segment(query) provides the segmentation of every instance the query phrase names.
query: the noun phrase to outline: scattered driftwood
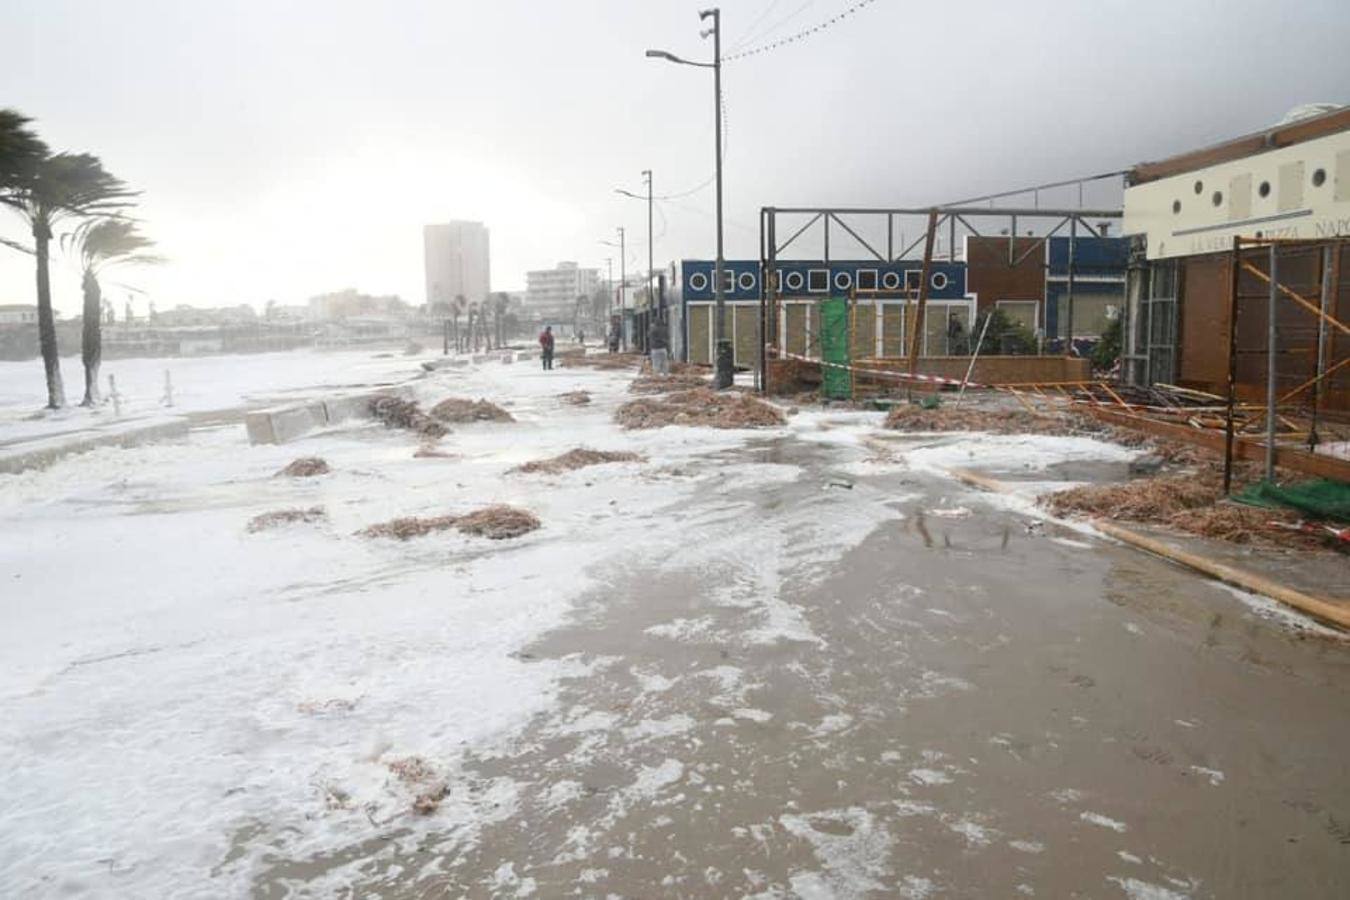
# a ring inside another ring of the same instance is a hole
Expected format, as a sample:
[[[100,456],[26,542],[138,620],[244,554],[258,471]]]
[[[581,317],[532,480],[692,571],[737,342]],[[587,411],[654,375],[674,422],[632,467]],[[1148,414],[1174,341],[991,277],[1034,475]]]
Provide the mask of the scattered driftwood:
[[[710,384],[708,380],[700,375],[692,374],[672,374],[668,376],[647,375],[636,378],[629,386],[629,392],[637,394],[649,394],[668,393],[706,387]]]
[[[388,537],[400,540],[407,540],[437,531],[447,530],[454,527],[457,520],[456,516],[447,515],[434,517],[399,517],[386,522],[369,526],[357,532],[358,537]]]
[[[1318,547],[1323,541],[1320,537],[1273,528],[1272,522],[1293,523],[1298,517],[1290,511],[1269,509],[1230,503],[1220,503],[1212,506],[1185,510],[1168,517],[1166,524],[1181,531],[1240,544],[1247,544],[1264,539],[1276,540],[1282,544],[1305,544]]]
[[[1079,486],[1047,495],[1041,501],[1054,515],[1063,516],[1074,514],[1125,520],[1161,522],[1180,512],[1213,505],[1221,495],[1220,487],[1211,479],[1195,475],[1172,475],[1163,477],[1140,479],[1119,483]]]
[[[440,438],[449,432],[447,428],[424,413],[417,402],[390,396],[373,398],[368,405],[372,416],[389,428],[397,427],[415,431],[427,438]]]
[[[590,355],[579,354],[558,356],[558,363],[562,368],[587,367],[606,369],[630,369],[638,365],[643,358],[640,354],[632,353],[619,353],[615,354],[602,353]]]
[[[311,524],[326,519],[326,511],[320,507],[298,508],[279,510],[261,514],[252,518],[247,525],[247,531],[252,534],[269,529],[295,523]]]
[[[604,451],[585,448],[576,448],[554,457],[530,461],[514,468],[511,472],[557,474],[585,467],[615,462],[636,462],[645,461],[645,457],[638,453],[626,451]]]
[[[928,409],[918,406],[897,406],[890,411],[884,423],[886,428],[911,432],[938,432],[967,431],[1000,434],[1035,434],[1064,435],[1079,434],[1085,431],[1084,424],[1068,416],[1034,413],[1023,410],[988,410],[969,407],[936,408]]]
[[[786,419],[780,410],[741,392],[715,392],[707,388],[697,389],[637,399],[624,404],[615,413],[615,421],[626,429],[658,428],[668,425],[699,426],[730,429],[743,428],[772,427],[785,424]]]
[[[455,526],[463,533],[481,536],[494,540],[514,538],[534,530],[540,527],[540,520],[530,512],[505,505],[492,505],[460,517]]]
[[[413,755],[389,761],[385,765],[399,780],[405,783],[412,783],[428,781],[435,776],[435,771],[427,761],[420,756]]]
[[[464,398],[451,397],[438,403],[430,410],[430,415],[438,421],[453,423],[466,423],[480,421],[514,422],[514,417],[503,408],[484,399],[475,401]]]
[[[329,464],[321,457],[302,457],[294,460],[285,467],[276,473],[277,477],[283,476],[292,477],[310,477],[328,474],[331,470]]]
[[[441,802],[449,793],[448,785],[442,783],[434,786],[418,794],[413,801],[412,808],[414,812],[420,815],[429,815],[437,811]]]
[[[710,367],[693,363],[688,363],[675,360],[668,360],[667,365],[671,375],[699,374],[704,375],[710,371]],[[644,357],[639,370],[640,374],[645,375],[653,374],[650,359]]]
[[[1211,462],[1191,472],[1136,479],[1121,483],[1081,486],[1043,496],[1039,502],[1057,516],[1083,516],[1102,519],[1131,521],[1164,526],[1186,533],[1241,544],[1260,542],[1288,547],[1316,547],[1324,543],[1319,536],[1281,528],[1270,523],[1292,524],[1299,519],[1293,511],[1246,506],[1226,501],[1222,491],[1222,467]],[[1238,481],[1256,480],[1262,477],[1258,468],[1245,464],[1235,474]]]
[[[404,540],[454,528],[462,533],[497,540],[517,537],[540,527],[539,519],[527,511],[504,505],[493,505],[462,515],[448,515],[432,517],[403,517],[369,526],[356,532],[357,536],[372,538],[386,537]]]
[[[558,395],[560,400],[564,403],[569,405],[580,406],[591,404],[591,394],[587,391],[579,390],[563,393]]]

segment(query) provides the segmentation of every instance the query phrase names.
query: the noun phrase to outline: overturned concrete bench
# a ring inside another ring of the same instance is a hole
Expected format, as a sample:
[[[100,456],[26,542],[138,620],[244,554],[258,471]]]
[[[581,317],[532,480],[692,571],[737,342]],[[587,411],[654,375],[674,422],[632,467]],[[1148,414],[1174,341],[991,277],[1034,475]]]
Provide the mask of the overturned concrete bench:
[[[380,397],[392,396],[408,399],[412,398],[412,388],[404,386],[358,394],[343,395],[249,412],[245,416],[245,427],[251,444],[282,444],[295,440],[311,431],[354,418],[369,418],[371,401]]]

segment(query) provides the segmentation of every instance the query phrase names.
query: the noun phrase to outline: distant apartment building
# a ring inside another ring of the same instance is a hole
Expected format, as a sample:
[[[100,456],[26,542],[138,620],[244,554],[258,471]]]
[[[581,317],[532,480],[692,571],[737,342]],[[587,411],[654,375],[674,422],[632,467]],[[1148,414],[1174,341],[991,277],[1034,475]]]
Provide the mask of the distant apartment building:
[[[409,311],[408,306],[402,299],[395,295],[370,296],[349,288],[341,291],[327,293],[310,298],[307,305],[309,319],[320,321],[332,321],[364,316],[382,316],[396,318],[406,317]]]
[[[560,262],[554,269],[527,271],[527,287],[525,303],[525,313],[536,320],[569,324],[573,320],[578,298],[582,296],[589,298],[594,294],[599,284],[599,273],[597,269],[580,268],[576,262]]]
[[[488,229],[480,222],[452,221],[444,224],[432,224],[424,226],[424,247],[426,302],[430,305],[438,300],[451,301],[458,295],[471,302],[480,301],[490,293],[490,261]]]
[[[0,304],[0,325],[26,325],[37,324],[37,307],[33,305],[11,304]]]

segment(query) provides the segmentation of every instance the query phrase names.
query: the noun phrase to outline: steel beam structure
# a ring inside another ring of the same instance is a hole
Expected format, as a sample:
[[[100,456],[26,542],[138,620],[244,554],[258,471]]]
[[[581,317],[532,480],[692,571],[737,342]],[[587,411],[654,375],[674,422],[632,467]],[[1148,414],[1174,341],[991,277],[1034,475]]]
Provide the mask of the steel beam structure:
[[[761,346],[758,354],[760,390],[768,391],[766,344],[774,326],[765,320],[776,308],[776,290],[777,266],[785,251],[819,224],[825,264],[830,261],[830,222],[834,222],[877,260],[890,263],[904,259],[923,242],[925,246],[925,269],[931,264],[933,239],[944,224],[949,228],[948,259],[954,259],[958,224],[970,234],[981,235],[972,222],[991,219],[1008,221],[1009,264],[1020,263],[1066,225],[1070,230],[1071,258],[1079,225],[1091,236],[1106,237],[1106,224],[1124,217],[1122,209],[1040,208],[1038,190],[1077,184],[1093,180],[1088,178],[1052,183],[945,206],[877,208],[867,207],[762,207],[760,213],[760,252],[765,288],[761,293]],[[905,246],[896,254],[895,221],[896,216],[923,216],[928,223],[919,237]],[[844,220],[845,216],[879,222],[885,229],[886,245],[884,254],[863,237],[859,229]],[[1034,237],[1034,243],[1018,256],[1015,252],[1018,220],[1040,223],[1045,233]],[[974,206],[970,203],[1032,193],[1037,203],[1031,207]],[[777,238],[781,218],[810,217],[780,243]],[[911,358],[913,354],[913,334],[924,327],[922,301],[911,334]],[[1096,227],[1091,220],[1107,220]],[[925,275],[920,286],[928,282]]]

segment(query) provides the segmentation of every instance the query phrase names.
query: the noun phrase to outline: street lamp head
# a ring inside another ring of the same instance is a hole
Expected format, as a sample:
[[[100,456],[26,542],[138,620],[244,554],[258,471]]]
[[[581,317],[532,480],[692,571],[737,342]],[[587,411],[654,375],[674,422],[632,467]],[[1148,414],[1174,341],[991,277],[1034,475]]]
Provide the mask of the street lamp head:
[[[649,49],[645,51],[646,58],[652,58],[665,59],[669,61],[679,63],[683,61],[671,53],[661,50]]]
[[[716,19],[719,15],[720,11],[718,8],[710,8],[699,12],[699,16],[701,20],[711,17]]]

